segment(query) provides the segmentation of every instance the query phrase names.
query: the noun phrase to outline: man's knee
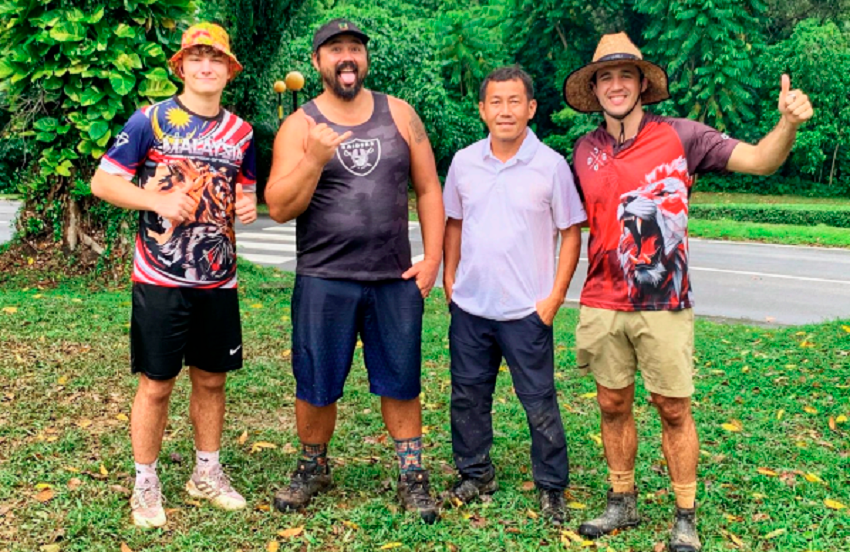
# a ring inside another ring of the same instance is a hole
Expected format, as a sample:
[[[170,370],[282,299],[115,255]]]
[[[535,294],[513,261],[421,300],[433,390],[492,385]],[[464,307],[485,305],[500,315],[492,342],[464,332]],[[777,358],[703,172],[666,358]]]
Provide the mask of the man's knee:
[[[600,409],[602,417],[607,420],[614,420],[629,416],[631,414],[634,395],[634,389],[633,385],[622,389],[611,389],[601,386],[598,386],[597,399]]]
[[[155,403],[167,403],[173,390],[176,378],[168,380],[157,380],[151,379],[141,374],[137,394],[142,397],[147,401]]]
[[[659,413],[663,425],[671,427],[680,427],[686,423],[691,419],[691,402],[689,397],[679,398],[664,397],[653,393],[652,400]]]
[[[227,377],[226,373],[220,373],[206,372],[193,366],[190,371],[193,389],[208,393],[223,393]]]

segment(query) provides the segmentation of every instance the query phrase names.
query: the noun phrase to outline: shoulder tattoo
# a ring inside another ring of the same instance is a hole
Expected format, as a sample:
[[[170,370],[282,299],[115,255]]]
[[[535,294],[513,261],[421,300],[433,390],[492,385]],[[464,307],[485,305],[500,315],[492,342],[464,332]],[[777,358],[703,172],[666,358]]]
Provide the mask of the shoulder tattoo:
[[[418,144],[428,139],[427,132],[418,114],[411,107],[412,117],[411,115],[410,125],[411,135],[414,141]]]

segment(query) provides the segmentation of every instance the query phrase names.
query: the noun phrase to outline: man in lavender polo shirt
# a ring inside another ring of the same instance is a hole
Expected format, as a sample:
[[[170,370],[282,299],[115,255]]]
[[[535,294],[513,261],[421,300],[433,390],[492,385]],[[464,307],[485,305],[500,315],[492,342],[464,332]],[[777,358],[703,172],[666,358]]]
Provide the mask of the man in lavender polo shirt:
[[[518,397],[526,411],[531,434],[531,461],[542,512],[558,524],[566,520],[563,492],[569,482],[567,447],[554,384],[553,320],[564,299],[580,254],[580,224],[587,219],[566,160],[539,140],[527,126],[537,109],[530,77],[518,67],[505,67],[492,72],[480,86],[479,111],[491,135],[455,154],[444,188],[444,203],[448,217],[444,245],[444,286],[451,310],[450,343],[452,384],[451,413],[453,456],[461,478],[448,493],[451,503],[465,503],[497,489],[494,469],[489,454],[493,439],[491,412],[493,393],[502,357],[506,358]],[[556,267],[555,254],[559,233],[561,238],[559,259]]]

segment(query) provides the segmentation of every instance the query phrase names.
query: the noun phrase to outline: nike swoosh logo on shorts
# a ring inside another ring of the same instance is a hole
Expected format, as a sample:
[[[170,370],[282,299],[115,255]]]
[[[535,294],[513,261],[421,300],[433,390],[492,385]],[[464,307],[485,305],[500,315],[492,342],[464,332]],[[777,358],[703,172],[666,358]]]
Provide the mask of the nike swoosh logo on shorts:
[[[230,350],[230,354],[231,356],[235,354],[241,349],[242,345],[240,344],[239,346],[234,349],[232,349]]]

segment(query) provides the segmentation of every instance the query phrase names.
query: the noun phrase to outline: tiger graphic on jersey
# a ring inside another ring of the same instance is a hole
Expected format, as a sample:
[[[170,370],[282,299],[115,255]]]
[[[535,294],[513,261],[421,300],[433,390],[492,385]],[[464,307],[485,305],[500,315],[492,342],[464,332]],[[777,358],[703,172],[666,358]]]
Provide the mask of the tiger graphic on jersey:
[[[663,304],[674,309],[684,301],[689,291],[687,235],[688,205],[687,184],[690,180],[685,159],[681,157],[669,164],[661,165],[646,176],[646,185],[621,195],[617,215],[622,231],[619,243],[618,254],[628,290],[629,301],[637,308],[648,309],[650,305]]]

